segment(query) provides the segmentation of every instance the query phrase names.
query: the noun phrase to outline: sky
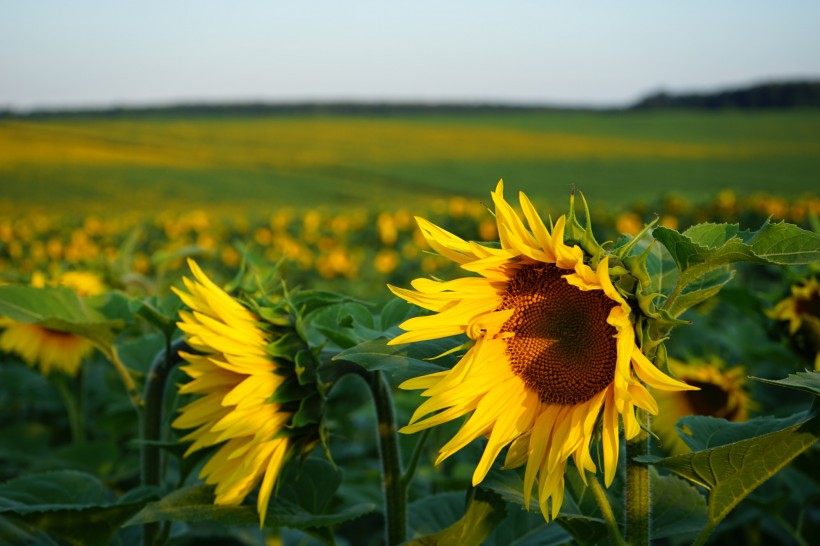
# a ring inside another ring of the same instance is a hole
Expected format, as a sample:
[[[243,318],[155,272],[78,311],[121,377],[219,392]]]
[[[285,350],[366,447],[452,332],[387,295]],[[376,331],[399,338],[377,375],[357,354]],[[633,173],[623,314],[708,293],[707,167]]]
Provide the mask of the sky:
[[[774,80],[820,79],[820,4],[817,0],[741,1],[720,0],[675,2],[623,1],[550,2],[542,0],[468,1],[273,1],[149,0],[129,3],[106,0],[0,0],[0,109],[76,108],[168,104],[183,102],[304,101],[405,102],[481,102],[578,106],[623,106],[655,91],[702,92]]]

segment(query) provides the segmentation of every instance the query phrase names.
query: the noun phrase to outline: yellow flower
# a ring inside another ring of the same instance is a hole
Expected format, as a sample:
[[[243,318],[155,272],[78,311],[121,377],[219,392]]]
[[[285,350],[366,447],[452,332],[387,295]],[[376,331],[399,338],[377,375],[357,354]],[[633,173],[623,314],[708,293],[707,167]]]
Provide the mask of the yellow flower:
[[[672,454],[686,453],[690,450],[679,436],[675,428],[676,422],[682,417],[689,415],[703,415],[721,418],[737,422],[748,420],[749,411],[753,403],[745,388],[746,370],[742,367],[735,367],[727,370],[719,360],[685,363],[670,359],[669,368],[678,377],[687,383],[700,388],[700,391],[675,392],[669,391],[656,393],[659,410],[658,416],[652,420],[653,430],[661,438],[664,448]]]
[[[288,377],[278,374],[279,367],[265,349],[272,340],[260,324],[260,319],[211,281],[193,260],[188,260],[195,279],[182,278],[188,291],[173,289],[192,311],[181,311],[178,326],[186,335],[187,344],[202,354],[179,353],[189,363],[182,368],[192,380],[180,388],[180,393],[201,395],[197,399],[181,409],[181,415],[172,423],[176,429],[196,428],[181,439],[193,442],[185,456],[203,448],[220,445],[199,474],[208,484],[216,486],[216,505],[238,505],[261,482],[257,503],[261,524],[264,520],[272,490],[289,450],[289,438],[280,434],[291,415],[269,400]]]
[[[789,333],[793,335],[798,331],[805,321],[820,318],[820,284],[815,278],[811,278],[791,287],[791,296],[780,301],[768,314],[772,318],[789,322]]]
[[[44,375],[57,371],[72,376],[76,375],[80,368],[83,360],[93,352],[93,344],[88,340],[70,333],[51,329],[35,324],[27,324],[4,319],[5,330],[0,335],[0,350],[16,354],[29,366],[37,366]],[[80,296],[89,296],[101,293],[105,290],[104,282],[95,274],[90,272],[66,272],[60,276],[58,280],[49,284],[66,286],[75,290]],[[45,277],[36,273],[32,278],[31,285],[41,288],[46,285]]]
[[[794,337],[802,328],[805,332],[808,342],[815,351],[815,369],[820,371],[820,285],[816,278],[805,279],[801,284],[791,286],[791,296],[780,301],[767,314],[774,319],[789,322],[789,334]]]
[[[627,440],[640,432],[635,407],[657,414],[656,401],[640,381],[660,390],[684,390],[692,387],[663,375],[638,348],[630,315],[635,312],[613,286],[609,274],[608,258],[601,259],[595,270],[585,263],[582,249],[564,244],[565,217],[560,217],[550,233],[525,194],[519,195],[528,228],[503,198],[503,181],[492,194],[501,246],[494,248],[468,242],[418,217],[417,222],[432,249],[476,275],[448,281],[417,279],[411,282],[416,291],[390,287],[397,296],[435,313],[410,319],[400,325],[406,332],[391,341],[392,345],[465,334],[472,340],[470,349],[452,369],[412,379],[399,386],[405,389],[423,389],[422,396],[426,397],[402,432],[412,433],[471,414],[456,435],[439,450],[439,463],[480,436],[488,435],[488,442],[473,475],[473,485],[480,483],[503,448],[509,446],[504,466],[514,467],[526,464],[524,483],[525,504],[529,506],[533,485],[538,476],[538,499],[544,518],[557,517],[563,500],[565,466],[571,455],[585,480],[585,471],[596,471],[589,447],[601,415],[604,477],[608,487],[614,478],[619,455],[619,414],[623,420]],[[551,498],[551,513],[546,507]]]

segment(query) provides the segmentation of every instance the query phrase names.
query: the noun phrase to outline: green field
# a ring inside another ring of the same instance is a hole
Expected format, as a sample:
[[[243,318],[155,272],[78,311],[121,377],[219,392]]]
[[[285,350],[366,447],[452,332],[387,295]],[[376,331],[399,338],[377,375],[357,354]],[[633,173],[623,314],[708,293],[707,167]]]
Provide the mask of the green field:
[[[310,205],[385,207],[429,204],[431,198],[458,195],[483,199],[500,177],[514,190],[524,190],[539,201],[560,198],[562,204],[571,187],[582,189],[592,203],[615,205],[652,200],[669,191],[697,201],[713,195],[719,189],[730,188],[741,194],[768,192],[793,198],[817,193],[820,164],[820,110],[770,112],[516,112],[359,116],[162,117],[104,118],[65,117],[0,120],[0,211],[9,212],[31,209],[96,212],[126,209],[150,210],[216,206],[259,210]]]

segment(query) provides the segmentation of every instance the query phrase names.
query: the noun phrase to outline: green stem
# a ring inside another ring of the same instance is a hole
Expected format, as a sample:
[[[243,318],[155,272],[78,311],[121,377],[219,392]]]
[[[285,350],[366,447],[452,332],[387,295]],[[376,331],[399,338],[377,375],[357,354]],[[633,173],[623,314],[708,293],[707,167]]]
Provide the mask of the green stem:
[[[632,460],[636,457],[648,454],[648,435],[643,429],[638,436],[627,442],[626,454],[626,540],[632,546],[649,546],[651,539],[651,508],[649,474],[648,467],[644,464],[638,463]],[[648,416],[644,410],[637,410],[637,417],[645,419],[648,425]]]
[[[133,406],[140,412],[144,405],[144,401],[138,391],[136,384],[131,376],[130,372],[120,359],[115,347],[96,344],[95,345],[106,357],[112,364],[119,375]]]
[[[162,453],[159,445],[162,435],[163,402],[166,382],[171,370],[181,360],[177,352],[186,348],[185,342],[181,340],[171,344],[170,340],[166,340],[166,348],[157,355],[151,365],[146,381],[143,399],[145,403],[144,411],[140,413],[142,418],[141,429],[141,481],[144,486],[161,486],[161,457]],[[143,537],[145,546],[153,546],[160,527],[158,523],[150,523],[144,525]]]
[[[382,478],[385,501],[385,533],[386,546],[395,546],[406,541],[406,489],[403,484],[400,453],[397,434],[395,412],[391,393],[389,385],[381,372],[377,371],[369,374],[368,381],[374,400],[378,424],[378,435],[380,456],[382,463]]]
[[[402,487],[406,494],[407,491],[414,475],[423,450],[423,448],[430,433],[430,429],[429,428],[422,431],[415,445],[413,453],[401,478]]]
[[[82,415],[77,398],[68,386],[68,377],[60,373],[54,380],[55,385],[65,405],[73,444],[80,445],[85,441]]]
[[[611,506],[605,492],[597,478],[594,474],[588,473],[587,476],[590,488],[597,503],[609,530],[610,542],[617,546],[627,546],[621,534]]]
[[[707,524],[701,531],[694,542],[692,546],[702,546],[706,541],[716,527],[718,522],[710,520]]]

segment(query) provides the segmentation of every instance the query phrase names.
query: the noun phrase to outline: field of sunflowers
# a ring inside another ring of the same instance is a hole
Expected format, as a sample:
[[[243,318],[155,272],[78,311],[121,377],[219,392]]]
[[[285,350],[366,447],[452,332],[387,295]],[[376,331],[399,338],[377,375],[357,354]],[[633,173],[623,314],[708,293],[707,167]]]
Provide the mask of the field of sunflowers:
[[[619,121],[617,138],[598,120],[578,115],[562,127],[592,136],[558,139],[548,131],[527,140],[521,118],[499,137],[477,120],[471,138],[452,148],[466,120],[449,120],[436,130],[422,118],[408,134],[403,121],[368,120],[260,121],[221,135],[227,141],[246,134],[248,147],[197,148],[203,123],[124,122],[120,138],[101,139],[97,119],[73,124],[0,122],[0,177],[16,186],[3,197],[0,242],[0,544],[472,545],[645,544],[811,544],[820,531],[819,447],[820,345],[820,199],[808,179],[817,151],[811,127],[794,137],[777,128],[732,145],[737,118],[708,140],[683,130],[674,146],[656,138],[648,150],[636,136],[642,127],[647,143],[658,126]],[[112,189],[127,186],[126,164],[140,176],[250,167],[317,180],[318,188],[349,162],[376,181],[406,165],[427,176],[436,164],[455,177],[450,190],[429,186],[416,191],[377,185],[371,198],[342,198],[285,198],[274,207],[229,198],[218,204],[194,192],[193,206],[161,184],[134,187],[147,207],[106,209],[105,185],[89,185],[75,177],[111,178]],[[464,179],[514,163],[517,177],[538,162],[622,160],[659,174],[664,165],[715,161],[715,176],[757,154],[763,170],[791,161],[792,183],[742,187],[736,183],[678,191],[628,187],[610,204],[589,190],[542,193],[542,185]],[[260,162],[254,139],[267,137],[291,123],[279,152]],[[344,137],[376,131],[381,147],[356,147]],[[51,197],[39,181],[58,172],[71,173]],[[152,145],[156,132],[173,131],[177,149]],[[317,134],[323,145],[304,144]]]

